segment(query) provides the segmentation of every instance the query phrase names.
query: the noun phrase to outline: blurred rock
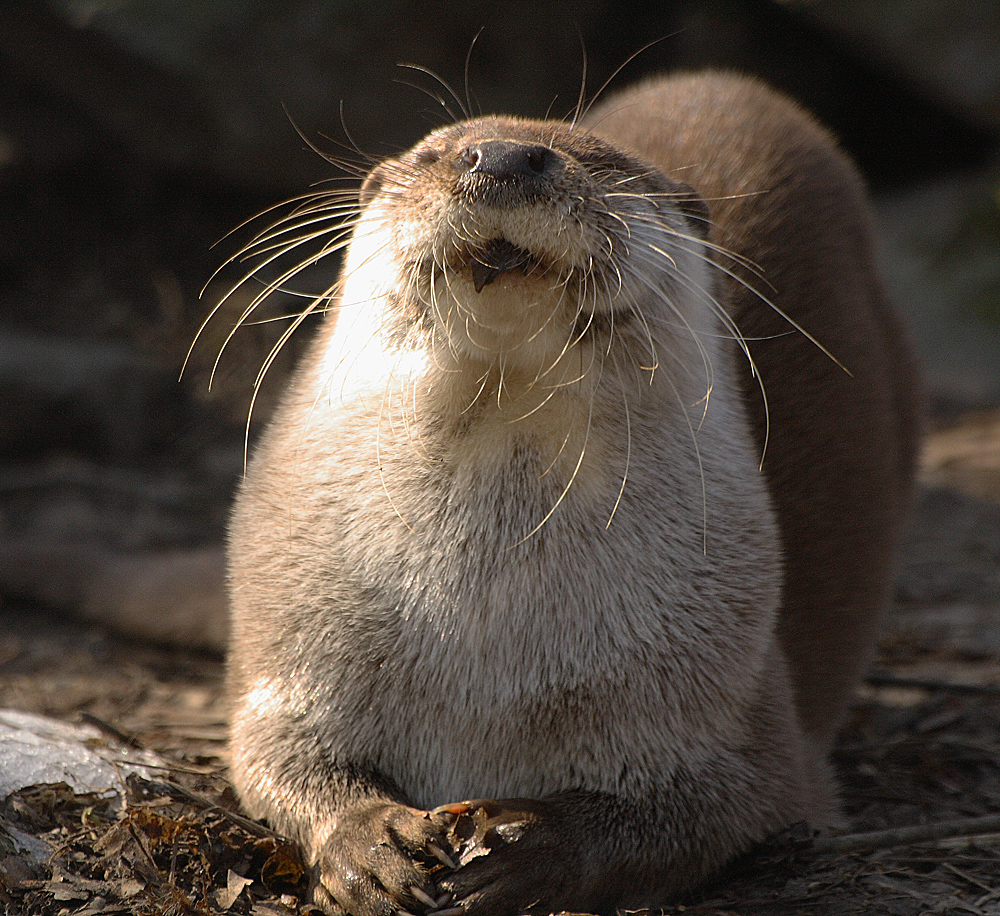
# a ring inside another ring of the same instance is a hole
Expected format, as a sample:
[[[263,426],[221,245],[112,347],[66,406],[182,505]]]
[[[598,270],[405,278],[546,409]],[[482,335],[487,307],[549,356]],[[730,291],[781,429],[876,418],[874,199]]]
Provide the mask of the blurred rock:
[[[947,177],[879,198],[877,205],[884,269],[894,299],[907,319],[915,339],[932,405],[966,407],[1000,403],[1000,171]]]
[[[0,798],[24,787],[47,783],[65,783],[78,793],[113,790],[121,794],[124,790],[124,780],[130,773],[138,773],[152,779],[156,767],[163,765],[154,753],[112,745],[98,729],[89,725],[76,725],[20,711],[0,710]]]
[[[175,372],[124,346],[106,343],[29,335],[0,329],[0,394],[5,404],[0,416],[0,439],[5,459],[30,457],[58,447],[89,443],[94,453],[102,455],[112,462],[133,461],[170,439],[182,392],[177,384]]]
[[[888,66],[906,75],[928,95],[958,110],[993,132],[1000,131],[1000,4],[993,0],[847,0],[783,0],[788,7],[802,11],[843,37],[859,53],[882,60]]]
[[[952,111],[950,97],[924,98],[887,66],[872,66],[864,49],[853,51],[851,37],[812,15],[827,4],[781,4],[772,0],[678,0],[666,5],[639,0],[557,0],[542,4],[526,0],[430,0],[418,5],[379,0],[361,4],[306,0],[256,0],[239,4],[208,0],[0,0],[4,21],[0,49],[15,87],[35,87],[71,124],[66,137],[78,138],[81,122],[90,121],[133,155],[169,169],[192,169],[236,185],[291,189],[331,176],[335,172],[296,135],[296,128],[334,157],[360,162],[409,146],[430,128],[462,115],[462,109],[563,117],[576,105],[585,64],[591,93],[636,53],[617,85],[656,71],[714,66],[755,72],[806,102],[846,138],[874,176],[926,161],[972,162],[997,135],[963,122],[964,106]],[[27,130],[13,133],[20,163],[59,157],[46,132]],[[413,62],[427,72],[399,68]]]

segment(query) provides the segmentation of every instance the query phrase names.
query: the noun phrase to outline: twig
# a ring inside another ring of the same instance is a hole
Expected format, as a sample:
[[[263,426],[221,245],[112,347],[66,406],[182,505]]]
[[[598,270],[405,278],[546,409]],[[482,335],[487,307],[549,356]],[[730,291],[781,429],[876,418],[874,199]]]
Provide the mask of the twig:
[[[980,817],[960,819],[873,832],[816,838],[812,848],[817,854],[837,854],[849,852],[869,852],[875,850],[925,843],[955,837],[971,837],[988,834],[1000,833],[1000,815],[990,815]]]
[[[901,676],[887,671],[876,670],[868,673],[865,678],[866,682],[875,686],[884,686],[921,689],[931,691],[944,691],[964,694],[987,695],[1000,695],[1000,686],[993,684],[984,684],[962,683],[925,678]]]
[[[994,894],[994,889],[985,883],[970,875],[955,866],[949,862],[945,861],[940,863],[943,868],[949,871],[975,887],[990,894]]]
[[[82,722],[92,726],[102,732],[123,747],[139,750],[144,750],[139,742],[133,737],[126,734],[111,724],[100,718],[94,715],[84,711],[79,713],[79,717]]]
[[[158,791],[166,795],[175,797],[179,796],[207,811],[219,814],[257,837],[288,842],[285,836],[265,826],[217,804],[208,799],[190,791],[176,783],[158,780],[138,780],[134,784]],[[133,784],[131,775],[128,779],[130,789]],[[141,801],[132,804],[142,805]]]

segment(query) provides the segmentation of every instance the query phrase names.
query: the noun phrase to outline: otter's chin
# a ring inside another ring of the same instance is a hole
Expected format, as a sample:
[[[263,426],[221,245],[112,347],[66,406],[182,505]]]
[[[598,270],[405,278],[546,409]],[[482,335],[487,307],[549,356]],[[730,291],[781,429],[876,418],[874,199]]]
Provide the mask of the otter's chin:
[[[493,362],[501,360],[507,369],[516,369],[536,375],[549,371],[561,360],[576,358],[581,341],[576,331],[577,314],[563,286],[555,283],[550,276],[526,273],[518,269],[501,271],[491,278],[487,285],[477,287],[477,280],[470,268],[442,278],[436,285],[434,316],[443,337],[458,353],[474,360]]]

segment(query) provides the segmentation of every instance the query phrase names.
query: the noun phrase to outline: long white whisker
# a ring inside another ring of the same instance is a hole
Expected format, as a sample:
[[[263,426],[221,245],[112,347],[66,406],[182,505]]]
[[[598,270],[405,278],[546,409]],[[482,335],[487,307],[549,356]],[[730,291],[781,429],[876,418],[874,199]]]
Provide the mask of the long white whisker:
[[[622,477],[621,485],[610,515],[605,526],[606,531],[610,526],[622,499],[629,473],[631,456],[631,419],[627,391],[616,356],[612,352],[611,357],[615,367],[621,391],[626,423],[626,456],[625,467]]]

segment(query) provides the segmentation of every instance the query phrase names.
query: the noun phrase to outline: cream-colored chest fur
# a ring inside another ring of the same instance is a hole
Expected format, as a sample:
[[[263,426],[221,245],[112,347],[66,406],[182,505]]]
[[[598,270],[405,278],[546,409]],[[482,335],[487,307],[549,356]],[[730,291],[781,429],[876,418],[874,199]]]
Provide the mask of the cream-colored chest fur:
[[[527,413],[519,402],[477,401],[442,425],[442,397],[455,398],[456,378],[435,379],[411,373],[364,382],[365,391],[327,384],[294,438],[314,455],[319,440],[336,444],[326,468],[314,461],[290,491],[289,528],[317,541],[326,536],[339,587],[323,586],[328,570],[317,570],[317,588],[331,592],[328,640],[338,664],[337,677],[316,678],[330,694],[309,700],[335,757],[362,761],[393,778],[416,805],[431,806],[466,796],[531,797],[574,788],[625,792],[668,774],[679,755],[739,742],[742,711],[769,647],[779,591],[776,536],[764,487],[735,396],[727,392],[725,360],[716,352],[715,388],[704,415],[663,377],[624,400],[620,386],[566,387]],[[316,489],[333,494],[317,508]]]

